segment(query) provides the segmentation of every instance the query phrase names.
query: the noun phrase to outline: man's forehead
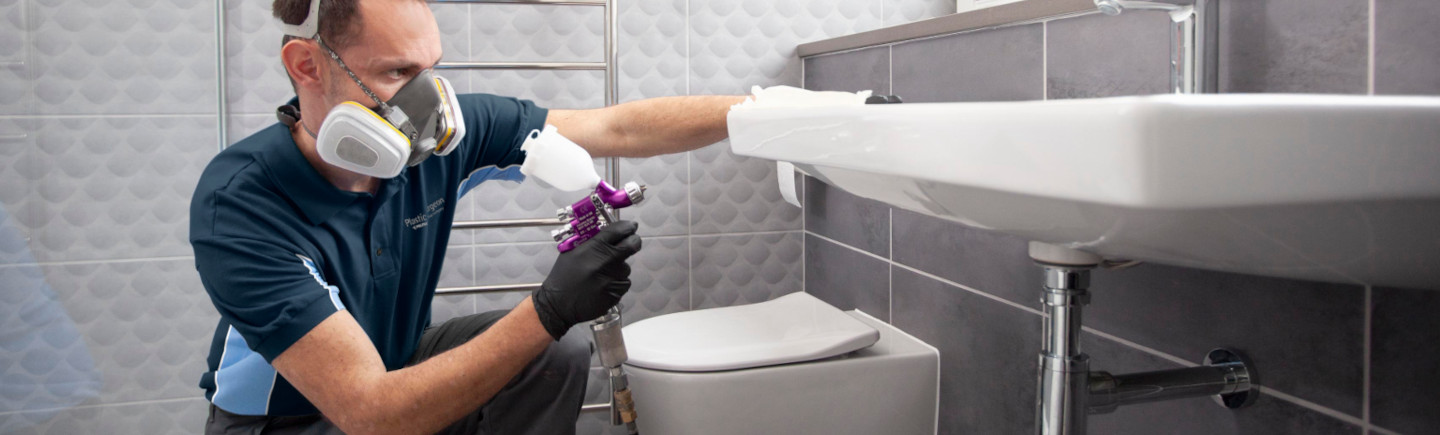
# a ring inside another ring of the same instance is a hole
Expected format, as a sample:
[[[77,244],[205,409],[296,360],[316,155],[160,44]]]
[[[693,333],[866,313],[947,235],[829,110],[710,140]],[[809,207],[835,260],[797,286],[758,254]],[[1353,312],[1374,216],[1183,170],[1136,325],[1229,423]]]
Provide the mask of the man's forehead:
[[[439,61],[442,52],[438,26],[426,3],[420,0],[360,0],[361,25],[351,47],[365,58],[356,60],[368,67],[399,68],[409,66],[428,67]]]

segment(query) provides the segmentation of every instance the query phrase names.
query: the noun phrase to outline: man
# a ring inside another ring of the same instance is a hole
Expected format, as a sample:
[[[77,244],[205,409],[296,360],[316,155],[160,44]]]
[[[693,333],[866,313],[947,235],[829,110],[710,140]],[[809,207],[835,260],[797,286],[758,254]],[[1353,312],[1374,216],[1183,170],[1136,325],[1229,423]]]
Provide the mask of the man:
[[[422,144],[411,125],[432,125],[398,100],[411,99],[408,84],[428,85],[430,69],[441,57],[441,42],[431,9],[421,0],[323,0],[315,10],[308,0],[274,0],[274,14],[286,24],[301,25],[315,12],[316,30],[286,38],[280,55],[298,96],[280,112],[282,121],[226,149],[205,169],[192,202],[191,240],[202,282],[221,315],[202,387],[212,404],[206,433],[544,433],[572,433],[584,391],[590,356],[588,336],[570,326],[595,318],[617,303],[630,286],[625,260],[641,248],[634,223],[617,222],[592,240],[560,256],[542,287],[510,311],[477,314],[429,327],[429,311],[459,194],[483,178],[505,177],[525,158],[519,147],[529,133],[549,124],[596,156],[638,157],[692,150],[725,138],[725,113],[742,97],[678,97],[638,101],[602,109],[548,111],[525,101],[486,95],[465,95],[457,98],[464,138],[388,178],[336,163],[334,135],[326,131],[343,121],[338,106],[375,114],[370,122]],[[390,106],[406,108],[409,118],[390,116]],[[370,152],[339,151],[350,158]]]

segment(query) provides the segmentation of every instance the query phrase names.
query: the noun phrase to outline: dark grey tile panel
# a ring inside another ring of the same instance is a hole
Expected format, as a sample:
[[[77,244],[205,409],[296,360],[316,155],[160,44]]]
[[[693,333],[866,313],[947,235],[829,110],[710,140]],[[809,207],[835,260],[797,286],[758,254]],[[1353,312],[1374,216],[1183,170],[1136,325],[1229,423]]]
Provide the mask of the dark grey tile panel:
[[[1091,286],[1092,300],[1085,317],[1085,325],[1182,358],[1198,360],[1215,347],[1228,347],[1248,354],[1256,363],[1264,385],[1351,415],[1360,415],[1363,374],[1363,289],[1356,286],[1278,279],[1156,265],[1145,265],[1123,270],[1094,272]]]
[[[842,190],[828,185],[812,177],[804,177],[805,205],[804,209],[806,230],[819,234],[883,257],[890,257],[890,207],[877,201],[858,197]]]
[[[1320,413],[1262,394],[1252,406],[1238,410],[1230,410],[1220,406],[1210,397],[1205,397],[1125,406],[1110,414],[1092,415],[1088,425],[1089,432],[1112,435],[1139,435],[1164,434],[1182,435],[1245,434],[1344,434],[1351,435],[1359,433],[1359,428]],[[1091,357],[1092,370],[1106,371],[1116,374],[1182,368],[1179,365],[1115,342],[1087,333],[1082,335],[1082,347]]]
[[[1042,50],[1042,25],[1035,24],[974,32],[899,44],[893,46],[893,93],[908,102],[1003,101],[1042,99],[1043,95]]]
[[[885,321],[890,321],[890,299],[889,264],[881,260],[862,254],[851,249],[807,234],[805,241],[805,275],[806,291],[822,300],[843,310],[857,309]]]
[[[1219,91],[1228,93],[1247,92],[1365,93],[1368,56],[1368,6],[1366,0],[1240,0],[1220,2],[1220,70]]]
[[[1440,43],[1440,25],[1440,2],[1432,0],[1383,0],[1375,3],[1375,93],[1380,94],[1440,94]]]
[[[1132,11],[1116,16],[1095,15],[1049,22],[1046,37],[1048,99],[1086,98],[1167,93],[1169,84],[1170,60],[1169,35],[1170,21],[1166,13],[1158,11]]]
[[[815,90],[857,92],[871,89],[876,95],[890,94],[890,50],[888,46],[882,46],[845,53],[804,59],[804,84],[806,89]]]
[[[894,309],[897,314],[893,324],[939,349],[941,365],[940,434],[1018,434],[1033,433],[1037,357],[1040,347],[1041,317],[896,267],[894,271]]]
[[[1028,255],[1028,242],[1017,237],[975,229],[947,221],[899,209],[894,209],[894,261],[925,271],[975,289],[999,296],[1023,305],[1038,308],[1039,291],[1043,282],[1042,270],[1033,264]]]
[[[1440,424],[1440,391],[1440,350],[1436,344],[1440,331],[1440,291],[1379,288],[1373,290],[1371,377],[1371,418],[1374,425],[1406,433],[1435,433]]]

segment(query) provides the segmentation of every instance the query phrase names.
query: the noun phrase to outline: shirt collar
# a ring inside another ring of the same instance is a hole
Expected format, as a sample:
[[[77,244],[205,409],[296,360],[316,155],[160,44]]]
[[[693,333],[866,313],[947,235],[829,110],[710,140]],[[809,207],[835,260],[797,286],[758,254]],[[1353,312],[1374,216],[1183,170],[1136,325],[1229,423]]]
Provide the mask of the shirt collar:
[[[348,192],[337,188],[320,174],[309,162],[299,149],[288,127],[281,123],[276,123],[270,127],[279,138],[268,143],[272,145],[264,150],[262,156],[272,178],[278,187],[301,211],[312,225],[321,224],[338,212],[358,199],[371,196],[365,193]],[[298,99],[292,99],[288,104],[298,106]]]

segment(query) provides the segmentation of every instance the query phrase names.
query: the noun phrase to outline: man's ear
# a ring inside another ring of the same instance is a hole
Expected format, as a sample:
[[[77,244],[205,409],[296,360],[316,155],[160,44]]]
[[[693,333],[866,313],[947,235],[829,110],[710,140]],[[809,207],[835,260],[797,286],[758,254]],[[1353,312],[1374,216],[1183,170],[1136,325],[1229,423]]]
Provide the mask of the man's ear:
[[[321,86],[320,55],[318,45],[309,40],[294,39],[287,42],[282,46],[281,55],[282,62],[290,78],[297,88],[297,92],[301,89],[305,89],[322,92]]]

